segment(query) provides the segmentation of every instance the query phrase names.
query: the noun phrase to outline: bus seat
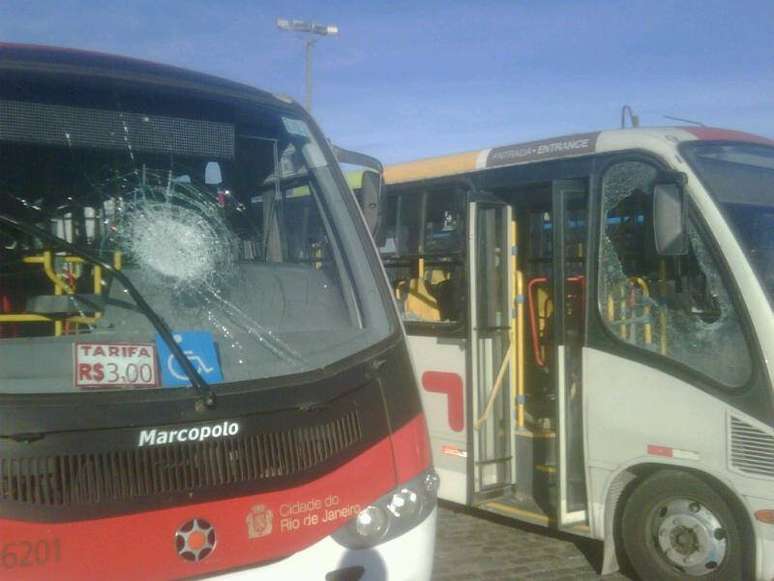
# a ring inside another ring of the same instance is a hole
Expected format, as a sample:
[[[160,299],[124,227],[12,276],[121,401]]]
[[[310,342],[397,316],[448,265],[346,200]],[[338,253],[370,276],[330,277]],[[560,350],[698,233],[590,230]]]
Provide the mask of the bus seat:
[[[428,268],[429,275],[425,276],[431,286],[435,286],[449,279],[449,275],[447,271],[443,269],[437,268]]]
[[[405,311],[407,318],[416,318],[425,321],[431,321],[436,322],[441,320],[441,315],[439,305],[437,299],[432,295],[424,278],[414,278],[409,281],[409,286],[405,302]]]

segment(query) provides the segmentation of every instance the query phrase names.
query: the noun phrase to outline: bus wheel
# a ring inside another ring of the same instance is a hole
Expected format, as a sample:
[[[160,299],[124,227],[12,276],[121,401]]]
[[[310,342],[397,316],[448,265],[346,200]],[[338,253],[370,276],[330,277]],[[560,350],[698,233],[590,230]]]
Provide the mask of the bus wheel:
[[[743,579],[743,556],[741,531],[728,504],[716,491],[700,478],[689,473],[675,470],[664,470],[647,477],[632,493],[625,505],[622,520],[622,534],[625,551],[636,572],[644,581],[696,577],[706,581]]]

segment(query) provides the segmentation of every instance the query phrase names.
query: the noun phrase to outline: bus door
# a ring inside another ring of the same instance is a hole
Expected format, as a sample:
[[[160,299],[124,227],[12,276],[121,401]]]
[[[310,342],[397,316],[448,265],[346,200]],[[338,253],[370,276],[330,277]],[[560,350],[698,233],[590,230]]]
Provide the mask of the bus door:
[[[554,304],[553,329],[555,370],[553,370],[558,435],[558,497],[556,518],[559,528],[587,523],[586,489],[583,438],[582,371],[582,350],[585,332],[586,288],[586,258],[588,185],[586,179],[555,180],[552,188],[554,224],[558,226],[553,228],[553,290]]]
[[[469,346],[467,355],[472,409],[472,461],[469,465],[473,473],[473,503],[505,494],[513,483],[515,466],[513,455],[513,415],[514,379],[512,370],[515,362],[514,339],[512,255],[514,245],[511,207],[501,201],[470,201],[468,208],[468,256]]]

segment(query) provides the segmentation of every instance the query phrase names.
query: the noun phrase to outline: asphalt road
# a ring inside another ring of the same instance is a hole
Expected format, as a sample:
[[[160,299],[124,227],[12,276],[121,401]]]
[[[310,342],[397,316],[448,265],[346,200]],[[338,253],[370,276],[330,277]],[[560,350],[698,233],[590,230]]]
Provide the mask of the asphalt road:
[[[437,581],[520,580],[567,581],[600,579],[599,572],[602,562],[602,544],[591,540],[549,531],[479,511],[466,509],[444,504],[439,512],[433,579]],[[619,573],[605,577],[604,581],[626,581],[634,578]]]

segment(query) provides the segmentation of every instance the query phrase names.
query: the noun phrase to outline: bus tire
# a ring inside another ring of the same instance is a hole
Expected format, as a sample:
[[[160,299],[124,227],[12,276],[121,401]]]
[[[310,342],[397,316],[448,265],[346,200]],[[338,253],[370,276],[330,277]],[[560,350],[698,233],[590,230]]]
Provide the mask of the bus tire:
[[[633,568],[644,581],[697,578],[706,581],[743,579],[745,570],[741,527],[729,505],[719,493],[701,478],[689,472],[676,470],[661,470],[649,476],[635,488],[625,504],[622,519],[622,539],[626,554]]]

